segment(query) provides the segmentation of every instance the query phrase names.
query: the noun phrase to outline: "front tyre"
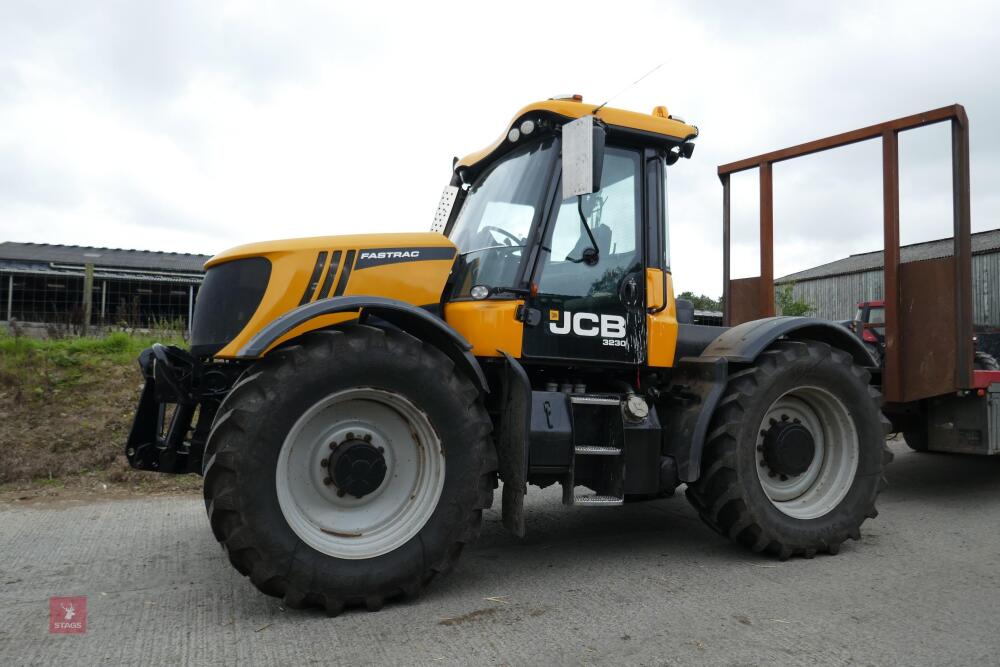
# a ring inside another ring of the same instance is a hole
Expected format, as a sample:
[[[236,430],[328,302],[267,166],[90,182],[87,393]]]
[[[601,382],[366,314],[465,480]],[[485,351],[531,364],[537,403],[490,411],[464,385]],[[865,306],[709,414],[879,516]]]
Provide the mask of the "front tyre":
[[[478,535],[482,509],[491,505],[496,465],[495,453],[489,439],[490,423],[477,390],[440,351],[400,331],[355,325],[306,335],[292,345],[276,350],[249,370],[221,405],[207,447],[204,493],[212,530],[225,548],[233,565],[264,593],[283,598],[290,607],[318,605],[335,614],[346,606],[362,604],[373,610],[399,595],[415,595],[435,574],[450,569],[464,545]]]
[[[712,422],[702,459],[702,474],[686,493],[704,521],[713,529],[756,552],[766,551],[784,559],[798,554],[810,558],[818,552],[836,553],[847,538],[859,539],[861,523],[876,516],[875,499],[885,484],[883,469],[892,457],[884,442],[889,424],[881,415],[879,393],[869,385],[869,372],[854,363],[850,354],[822,343],[783,341],[773,344],[749,367],[733,374]]]

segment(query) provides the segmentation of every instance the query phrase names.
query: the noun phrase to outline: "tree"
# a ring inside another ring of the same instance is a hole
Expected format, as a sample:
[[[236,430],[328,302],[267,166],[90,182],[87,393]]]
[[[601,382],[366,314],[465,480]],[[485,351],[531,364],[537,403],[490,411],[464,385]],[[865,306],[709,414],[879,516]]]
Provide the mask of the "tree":
[[[676,298],[687,300],[692,302],[696,310],[713,311],[722,311],[721,298],[715,299],[705,295],[694,295],[691,291],[686,291],[679,294]]]
[[[795,299],[793,295],[794,282],[776,286],[775,304],[778,311],[781,315],[792,316],[803,316],[808,315],[814,312],[816,308],[805,300]]]

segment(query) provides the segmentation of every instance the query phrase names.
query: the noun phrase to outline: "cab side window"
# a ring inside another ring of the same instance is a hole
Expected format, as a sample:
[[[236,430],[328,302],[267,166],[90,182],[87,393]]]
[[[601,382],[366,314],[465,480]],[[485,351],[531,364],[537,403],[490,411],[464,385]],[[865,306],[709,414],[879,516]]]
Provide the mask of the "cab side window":
[[[550,226],[544,246],[551,250],[543,251],[541,273],[538,283],[540,293],[578,297],[616,296],[622,278],[640,262],[637,246],[641,213],[640,186],[640,157],[636,151],[608,147],[605,153],[602,174],[602,190],[582,197],[582,208],[575,197],[562,201],[554,223]],[[593,244],[581,220],[581,208],[597,244],[598,258],[596,263],[584,262],[585,252],[589,252]]]

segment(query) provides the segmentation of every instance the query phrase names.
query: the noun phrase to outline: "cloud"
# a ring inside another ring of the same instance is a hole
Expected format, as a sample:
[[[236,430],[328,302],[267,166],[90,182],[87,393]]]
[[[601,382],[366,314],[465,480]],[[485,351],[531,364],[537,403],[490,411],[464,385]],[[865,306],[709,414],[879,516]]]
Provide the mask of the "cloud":
[[[715,165],[783,146],[957,101],[966,103],[972,121],[973,227],[984,230],[1000,223],[1000,127],[1000,93],[991,85],[999,35],[989,2],[921,6],[910,3],[635,3],[554,5],[539,3],[368,3],[334,7],[322,2],[60,2],[0,3],[0,238],[206,252],[257,239],[365,231],[426,230],[453,157],[492,142],[519,106],[556,93],[577,92],[601,102],[664,60],[666,65],[616,98],[612,104],[644,111],[662,103],[703,130],[694,157],[671,168],[670,218],[675,286],[711,294],[721,293],[721,193]],[[881,245],[879,150],[874,144],[775,168],[776,274],[785,273]],[[902,142],[903,240],[936,238],[949,228],[947,141],[937,130],[923,130]],[[734,185],[734,274],[756,271],[756,191],[752,176]]]

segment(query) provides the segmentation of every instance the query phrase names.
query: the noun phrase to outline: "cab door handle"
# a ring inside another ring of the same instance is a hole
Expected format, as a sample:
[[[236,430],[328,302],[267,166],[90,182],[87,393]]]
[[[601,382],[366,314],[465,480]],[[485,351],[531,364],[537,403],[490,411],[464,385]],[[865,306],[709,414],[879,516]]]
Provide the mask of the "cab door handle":
[[[634,306],[638,301],[638,284],[634,274],[626,278],[622,285],[620,297],[623,303],[628,306]]]

